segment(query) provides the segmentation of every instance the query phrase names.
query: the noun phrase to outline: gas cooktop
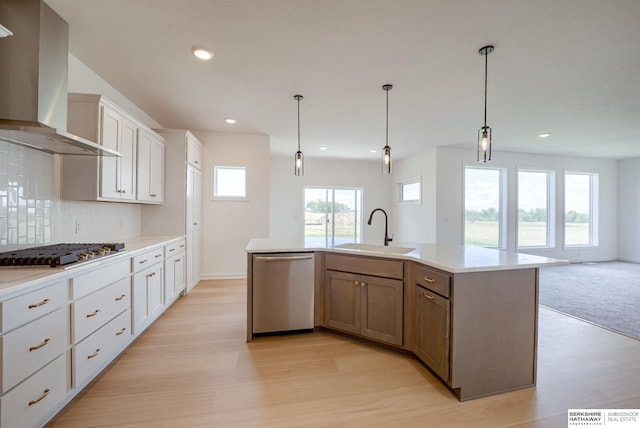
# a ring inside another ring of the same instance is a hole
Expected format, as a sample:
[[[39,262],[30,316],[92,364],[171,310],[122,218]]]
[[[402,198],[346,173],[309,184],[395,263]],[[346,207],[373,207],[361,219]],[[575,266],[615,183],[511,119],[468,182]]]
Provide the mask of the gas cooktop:
[[[124,250],[125,246],[124,243],[62,243],[58,244],[29,248],[1,253],[0,254],[0,267],[17,266],[45,266],[56,267],[100,258]]]

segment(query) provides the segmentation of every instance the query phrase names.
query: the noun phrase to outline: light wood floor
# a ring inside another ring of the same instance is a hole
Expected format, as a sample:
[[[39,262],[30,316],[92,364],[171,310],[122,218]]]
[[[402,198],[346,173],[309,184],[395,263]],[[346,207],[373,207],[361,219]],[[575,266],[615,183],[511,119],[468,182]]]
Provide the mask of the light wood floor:
[[[544,308],[540,310],[538,383],[535,387],[461,403],[420,363],[408,357],[370,347],[329,333],[320,333],[259,339],[251,343],[245,343],[246,290],[244,280],[228,281],[203,281],[187,296],[181,298],[96,382],[59,414],[48,426],[55,427],[390,427],[566,427],[568,408],[640,408],[640,341],[626,337]]]

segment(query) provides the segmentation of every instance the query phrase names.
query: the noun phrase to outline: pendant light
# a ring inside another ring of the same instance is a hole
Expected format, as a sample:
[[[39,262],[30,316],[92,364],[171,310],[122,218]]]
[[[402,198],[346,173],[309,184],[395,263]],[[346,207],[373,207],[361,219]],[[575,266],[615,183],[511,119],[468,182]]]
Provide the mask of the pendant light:
[[[386,93],[386,144],[382,150],[382,172],[385,174],[391,174],[392,170],[391,148],[388,144],[388,127],[388,111],[389,113],[388,92],[394,87],[390,84],[386,84],[381,87]]]
[[[294,172],[296,176],[304,176],[304,161],[303,154],[300,149],[300,101],[304,97],[301,95],[294,95],[294,99],[297,101],[298,105],[298,150],[295,154],[294,162]]]
[[[486,162],[491,160],[492,140],[492,130],[487,124],[487,79],[488,59],[488,55],[494,51],[494,46],[489,45],[479,49],[479,54],[485,57],[485,70],[484,93],[484,125],[480,128],[478,132],[477,155],[477,162],[481,161]]]

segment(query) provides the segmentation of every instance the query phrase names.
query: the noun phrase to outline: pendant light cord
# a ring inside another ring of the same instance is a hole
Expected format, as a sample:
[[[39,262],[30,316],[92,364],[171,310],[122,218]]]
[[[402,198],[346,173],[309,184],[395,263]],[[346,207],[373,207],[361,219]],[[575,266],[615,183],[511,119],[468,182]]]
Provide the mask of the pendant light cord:
[[[389,111],[388,106],[388,99],[389,89],[386,89],[386,146],[388,146],[388,115]]]
[[[298,108],[298,148],[298,152],[300,152],[300,99],[299,97],[297,98]],[[486,113],[485,114],[486,116]],[[485,120],[486,122],[486,119]]]
[[[485,91],[484,96],[484,126],[486,129],[487,123],[487,81],[488,61],[488,52],[484,55],[485,57],[485,78],[484,87]]]

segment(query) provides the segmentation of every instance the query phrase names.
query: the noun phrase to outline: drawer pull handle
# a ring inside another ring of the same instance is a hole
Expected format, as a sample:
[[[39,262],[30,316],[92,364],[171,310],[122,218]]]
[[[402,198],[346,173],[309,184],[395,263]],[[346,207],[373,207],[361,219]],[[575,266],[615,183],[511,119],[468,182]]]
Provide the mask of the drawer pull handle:
[[[124,326],[120,331],[116,332],[116,336],[117,336],[121,335],[125,333],[126,329]]]
[[[162,257],[162,254],[156,254],[155,256],[156,258],[161,257]]]
[[[34,304],[30,304],[28,305],[28,309],[33,309],[44,305],[50,302],[51,300],[47,298],[46,298],[40,302]]]
[[[126,296],[127,295],[123,294],[120,296],[115,298],[115,301],[119,301],[123,300]]]
[[[39,344],[38,345],[29,347],[29,352],[31,352],[41,348],[50,343],[51,339],[47,338]]]
[[[430,295],[426,293],[421,294],[426,298],[431,301],[435,300],[435,296]]]
[[[36,404],[42,400],[49,394],[50,390],[49,388],[46,388],[41,395],[37,398],[28,402],[28,406],[31,406]]]
[[[147,274],[148,279],[149,278],[155,276],[156,274],[157,273],[153,272],[149,274]]]
[[[156,196],[157,198],[157,194],[150,194],[150,196],[155,198]]]
[[[176,263],[177,263],[181,261],[181,259],[177,259],[173,262]]]
[[[88,356],[87,355],[87,359],[91,359],[97,356],[101,350],[102,349],[96,349],[96,351],[92,354]]]
[[[98,313],[102,312],[98,309],[97,308],[94,312],[86,315],[86,318],[90,318],[96,316]]]
[[[149,260],[145,259],[138,262],[141,264],[148,262],[148,261]]]
[[[172,252],[175,251],[175,248],[172,248],[168,251]]]
[[[436,281],[435,279],[427,277],[426,275],[423,279],[425,279],[423,280],[429,283],[435,283]]]
[[[185,246],[183,243],[181,246],[180,244],[180,248],[184,248]]]

